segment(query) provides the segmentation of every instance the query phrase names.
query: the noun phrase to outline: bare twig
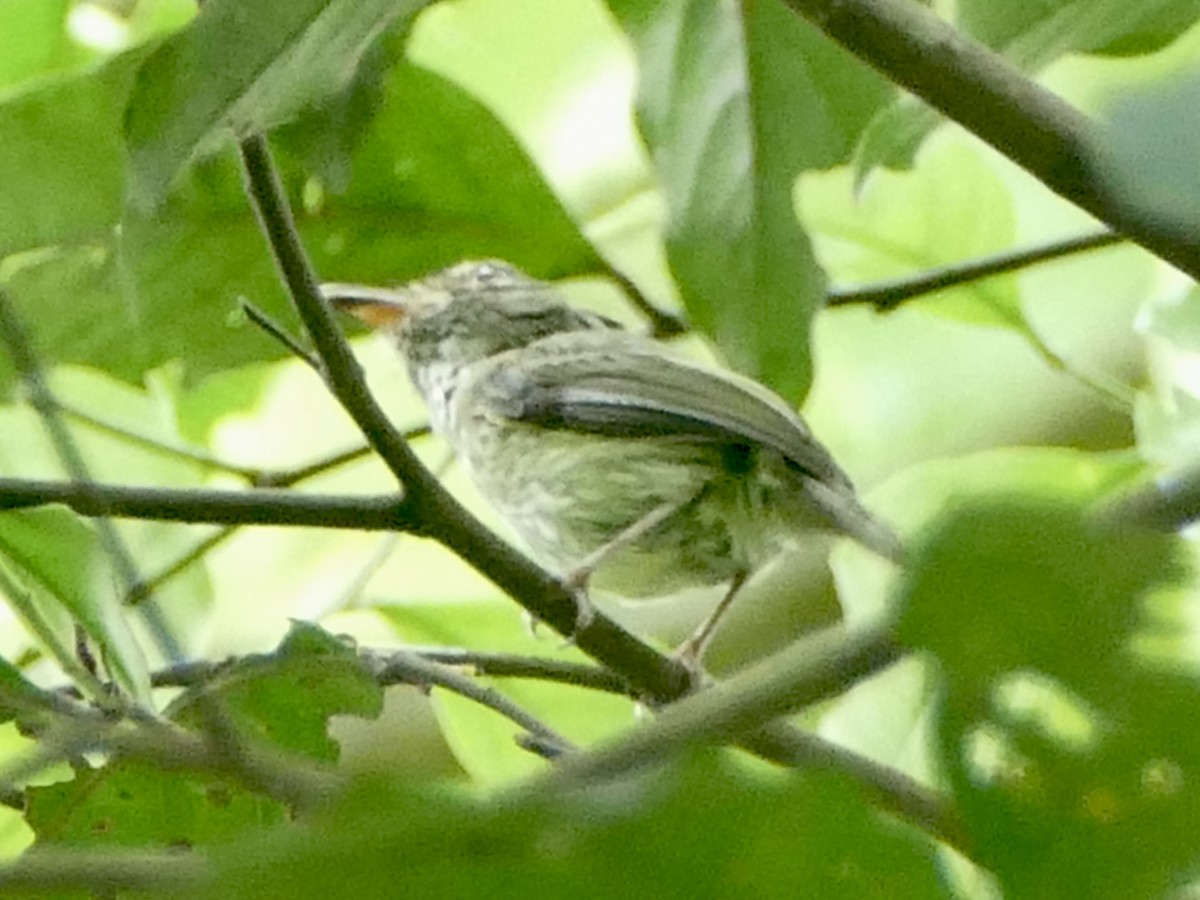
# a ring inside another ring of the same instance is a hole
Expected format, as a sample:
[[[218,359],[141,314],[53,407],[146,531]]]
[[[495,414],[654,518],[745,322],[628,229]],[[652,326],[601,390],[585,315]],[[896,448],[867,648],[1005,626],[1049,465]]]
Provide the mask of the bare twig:
[[[400,650],[407,657],[417,657],[431,663],[468,669],[473,674],[495,677],[539,680],[632,696],[631,688],[615,673],[593,665],[563,661],[551,658],[499,653],[478,652],[459,649],[418,647]],[[261,656],[232,658],[216,662],[200,661],[180,663],[152,673],[151,682],[154,687],[192,687],[209,681],[248,659],[269,659],[271,654]],[[374,660],[381,674],[380,685],[399,683],[391,679],[401,670],[387,668],[386,663],[395,649],[364,649],[361,654]]]
[[[575,749],[571,742],[496,690],[486,687],[448,666],[425,659],[417,654],[404,651],[391,651],[381,656],[367,655],[368,665],[381,685],[399,683],[439,687],[457,694],[494,711],[518,725],[537,741],[533,746],[547,750],[546,756],[555,758]]]
[[[110,435],[130,444],[167,456],[190,462],[203,469],[225,472],[249,480],[256,478],[257,470],[228,462],[196,449],[152,438],[99,418],[56,398],[56,405],[64,415],[98,432]]]
[[[305,347],[281,325],[255,304],[247,299],[242,298],[240,302],[241,309],[250,320],[267,334],[279,343],[291,354],[295,356],[320,375],[322,371],[320,360]]]
[[[422,523],[416,520],[399,495],[351,496],[308,495],[286,490],[267,489],[240,491],[222,491],[191,489],[139,488],[93,484],[89,486],[61,482],[0,478],[0,510],[62,504],[87,517],[105,516],[198,524],[273,525],[372,530],[421,531]]]
[[[688,329],[687,323],[681,316],[664,311],[651,301],[630,278],[610,264],[604,263],[604,274],[621,288],[631,303],[650,322],[654,338],[667,338],[686,333]]]
[[[100,850],[66,847],[62,848],[39,848],[0,868],[0,888],[16,891],[27,890],[45,891],[86,888],[99,896],[112,896],[117,891],[130,890],[160,896],[175,894],[201,881],[209,871],[208,863],[196,854],[165,851],[159,852],[108,847]]]
[[[611,693],[636,696],[631,686],[618,674],[598,666],[562,661],[549,658],[451,649],[423,648],[413,652],[427,659],[449,665],[466,667],[476,674],[498,677],[544,680]]]
[[[999,275],[1014,272],[1036,264],[1091,250],[1121,243],[1127,240],[1123,235],[1105,231],[1026,250],[995,255],[923,272],[911,277],[864,287],[828,292],[825,306],[872,305],[878,312],[889,312],[910,300]]]

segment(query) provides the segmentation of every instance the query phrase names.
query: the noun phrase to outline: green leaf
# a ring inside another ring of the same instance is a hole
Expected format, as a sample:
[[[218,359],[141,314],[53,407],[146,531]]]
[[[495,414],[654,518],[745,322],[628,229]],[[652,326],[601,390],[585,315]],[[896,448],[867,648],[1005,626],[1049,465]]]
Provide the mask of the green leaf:
[[[1138,640],[1150,625],[1156,634],[1172,623],[1149,617],[1147,600],[1182,573],[1179,538],[1097,522],[1088,505],[1015,496],[959,505],[940,518],[914,552],[906,574],[902,600],[901,640],[934,653],[944,676],[938,715],[938,745],[980,860],[995,873],[1008,896],[1158,897],[1192,870],[1196,848],[1186,837],[1200,824],[1200,796],[1194,787],[1200,771],[1200,742],[1185,720],[1200,698],[1200,680],[1194,671],[1165,670],[1160,662],[1140,653]]]
[[[285,122],[308,105],[342,89],[350,81],[364,52],[381,31],[398,18],[414,16],[427,0],[299,0],[281,5],[273,0],[214,0],[205,4],[189,28],[163,43],[141,69],[130,101],[126,129],[135,170],[135,192],[142,205],[153,206],[161,201],[174,175],[197,152],[207,150],[226,128],[241,136]]]
[[[321,200],[297,211],[300,229],[322,279],[396,282],[468,257],[501,256],[543,278],[594,271],[599,261],[519,145],[484,107],[441,77],[403,63],[388,73],[383,104],[376,112],[353,157],[350,189],[335,194],[315,178],[308,181]],[[245,196],[240,173],[230,156],[195,167],[153,218],[129,211],[120,233],[97,246],[72,247],[25,262],[11,277],[10,288],[44,359],[87,363],[131,382],[170,359],[185,359],[188,382],[256,361],[278,359],[285,351],[244,320],[230,321],[239,297],[247,297],[289,327],[296,322]],[[306,174],[283,157],[285,182],[305,185]]]
[[[116,596],[100,568],[100,552],[96,534],[75,515],[60,508],[49,507],[44,509],[10,510],[0,516],[0,556],[27,575],[37,586],[34,596],[48,595],[69,611],[73,619],[102,649],[104,662],[119,683],[136,697],[145,700],[149,695],[149,680],[145,659]]]
[[[1200,130],[1194,114],[1200,101],[1200,77],[1193,76],[1125,98],[1111,110],[1107,132],[1098,162],[1108,190],[1116,201],[1132,216],[1162,228],[1172,229],[1183,239],[1191,239],[1200,229]]]
[[[17,667],[0,656],[0,724],[6,723],[32,710],[45,708],[45,695],[43,691],[28,681]]]
[[[100,235],[119,221],[126,189],[126,164],[119,123],[133,71],[142,56],[136,52],[116,58],[97,70],[38,83],[33,89],[6,97],[0,104],[0,195],[0,256],[31,248]]]
[[[68,66],[86,56],[69,40],[65,26],[70,0],[7,0],[0,8],[0,86],[7,87],[33,77],[44,75]]]
[[[311,624],[296,621],[275,653],[262,657],[247,657],[233,664],[197,689],[206,697],[215,698],[234,723],[253,741],[264,741],[283,750],[324,761],[336,761],[338,746],[326,731],[329,718],[335,715],[351,715],[373,719],[382,711],[383,691],[351,647]],[[172,718],[185,724],[201,727],[205,724],[205,709],[198,701],[198,693],[190,692],[181,696],[167,711]]]
[[[979,503],[998,496],[1018,495],[1053,502],[1089,504],[1101,501],[1143,474],[1145,465],[1131,455],[1099,455],[1062,448],[1031,447],[997,449],[951,459],[931,461],[905,470],[867,495],[868,506],[909,540],[917,540],[946,513],[964,504]],[[821,733],[861,753],[928,782],[933,780],[940,768],[933,758],[931,705],[935,682],[928,667],[914,658],[883,676],[860,684],[836,701],[821,721]],[[895,600],[898,581],[905,573],[851,542],[841,542],[829,559],[847,623],[877,621]],[[972,617],[960,615],[956,619],[966,625]]]
[[[123,760],[97,768],[77,767],[75,780],[28,789],[27,822],[35,832],[39,845],[60,844],[79,846],[132,846],[141,848],[184,850],[239,836],[246,832],[287,821],[288,813],[281,803],[252,793],[234,783],[214,775],[160,769],[146,762]]]
[[[932,532],[917,544],[904,580],[900,637],[912,647],[933,650],[955,689],[986,685],[1002,673],[1034,668],[1076,686],[1095,685],[1128,664],[1120,651],[1138,619],[1137,602],[1147,589],[1179,573],[1176,537],[1102,528],[1087,521],[1086,506],[1015,497],[961,503],[934,523]],[[970,616],[953,615],[948,605],[958,607],[968,597],[971,605]]]
[[[805,395],[812,379],[807,337],[811,318],[823,299],[824,281],[790,199],[792,181],[803,170],[842,162],[869,114],[887,98],[887,88],[775,0],[743,5],[722,4],[713,0],[680,0],[652,5],[613,0],[609,5],[636,43],[640,67],[639,124],[652,153],[667,205],[667,259],[692,322],[716,341],[732,365],[797,401]]]
[[[974,149],[960,143],[944,142],[932,147],[915,171],[907,173],[879,172],[858,192],[849,168],[804,176],[798,188],[800,206],[820,258],[841,289],[918,274],[923,270],[961,262],[1010,248],[1015,229],[1010,192]],[[945,291],[934,300],[921,300],[921,308],[952,318],[977,324],[997,325],[1028,333],[1016,286],[1012,277],[991,279]]]

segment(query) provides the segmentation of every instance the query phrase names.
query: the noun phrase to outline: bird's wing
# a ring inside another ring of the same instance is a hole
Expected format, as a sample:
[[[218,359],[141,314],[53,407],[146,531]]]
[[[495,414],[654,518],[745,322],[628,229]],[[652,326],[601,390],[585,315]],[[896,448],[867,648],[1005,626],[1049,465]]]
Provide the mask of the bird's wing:
[[[491,409],[508,418],[543,427],[622,437],[662,437],[765,446],[774,449],[802,473],[829,485],[849,488],[849,480],[799,418],[781,399],[755,382],[733,373],[716,371],[671,355],[657,344],[633,336],[623,337],[615,348],[612,332],[596,339],[577,334],[555,336],[511,354],[498,356],[478,388]]]

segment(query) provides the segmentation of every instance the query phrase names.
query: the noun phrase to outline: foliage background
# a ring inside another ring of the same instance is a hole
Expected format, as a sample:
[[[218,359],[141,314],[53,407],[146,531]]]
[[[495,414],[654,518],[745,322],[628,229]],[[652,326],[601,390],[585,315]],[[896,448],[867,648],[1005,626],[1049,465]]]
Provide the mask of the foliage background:
[[[398,878],[450,892],[539,890],[738,894],[773,889],[830,896],[1158,896],[1192,877],[1196,738],[1183,725],[1194,711],[1197,635],[1186,540],[1090,528],[1089,506],[1195,460],[1197,293],[1190,278],[1129,243],[918,298],[883,316],[867,306],[819,309],[826,281],[835,292],[956,262],[1092,233],[1099,224],[993,149],[903,95],[778,3],[527,1],[245,3],[141,1],[7,0],[0,10],[0,281],[23,323],[91,476],[99,483],[236,489],[362,444],[353,424],[315,376],[238,311],[243,296],[298,329],[243,189],[230,133],[268,127],[314,266],[323,279],[395,283],[464,257],[500,256],[564,285],[575,300],[642,327],[611,271],[620,271],[660,308],[683,310],[696,328],[684,348],[751,372],[796,402],[877,511],[918,542],[914,566],[900,577],[852,547],[814,548],[760,573],[709,658],[715,672],[732,671],[840,618],[857,627],[894,603],[904,646],[923,652],[799,716],[816,734],[945,792],[961,817],[975,867],[875,809],[837,764],[787,778],[734,755],[700,756],[641,779],[544,787],[546,762],[516,744],[512,722],[451,691],[377,687],[333,633],[372,647],[444,646],[582,660],[580,651],[524,634],[519,608],[442,546],[410,536],[302,529],[239,529],[153,593],[182,659],[211,661],[280,649],[260,669],[238,670],[211,688],[257,740],[357,773],[359,779],[317,810],[209,767],[178,775],[160,759],[64,753],[64,737],[9,710],[0,738],[11,807],[0,809],[0,848],[13,859],[33,841],[52,850],[208,846],[203,876],[162,868],[157,890],[308,896],[335,889],[385,895]],[[997,48],[1040,83],[1106,125],[1093,171],[1109,194],[1148,203],[1151,224],[1195,236],[1199,3],[1074,0],[1000,5],[962,0],[932,5],[954,27]],[[171,695],[148,684],[169,661],[130,599],[102,530],[55,506],[0,518],[0,657],[17,695],[81,680],[53,650],[81,620],[126,696],[164,708]],[[641,719],[630,699],[533,680],[487,682],[581,747],[636,731]],[[1,359],[0,470],[7,479],[70,477],[8,357]],[[214,528],[120,519],[114,525],[143,578],[165,570]],[[660,604],[601,604],[633,632],[671,647],[716,598],[700,594]],[[424,418],[385,342],[365,336],[354,343],[380,401],[400,427]],[[380,462],[362,458],[302,482],[298,491],[378,494],[394,487]],[[451,465],[445,483],[491,526],[502,530]],[[169,715],[205,729],[203,702],[184,692]],[[82,885],[105,884],[96,873],[129,859],[80,857]],[[193,454],[167,453],[88,423],[81,414]],[[446,448],[424,438],[420,458],[443,467]]]

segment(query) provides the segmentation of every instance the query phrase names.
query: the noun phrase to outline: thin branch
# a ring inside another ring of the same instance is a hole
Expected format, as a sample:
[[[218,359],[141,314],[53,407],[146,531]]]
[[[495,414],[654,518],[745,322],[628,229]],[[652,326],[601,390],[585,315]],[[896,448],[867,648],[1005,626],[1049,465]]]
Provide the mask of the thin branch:
[[[56,398],[55,402],[61,412],[66,416],[98,432],[110,435],[130,444],[167,456],[193,463],[200,468],[228,473],[251,481],[258,475],[257,470],[225,461],[200,450],[156,439],[103,420]]]
[[[320,360],[306,348],[291,334],[264,311],[248,299],[242,298],[240,302],[241,309],[248,318],[263,331],[280,344],[291,354],[295,356],[319,374],[323,373]]]
[[[205,557],[209,553],[237,533],[238,525],[227,525],[218,529],[199,541],[177,558],[127,591],[123,599],[124,604],[135,606]]]
[[[103,516],[196,524],[297,526],[376,531],[394,530],[421,533],[423,526],[400,495],[353,496],[309,495],[286,490],[264,489],[240,491],[220,491],[189,489],[141,488],[93,484],[89,486],[62,482],[0,478],[0,510],[61,504],[88,518]]]
[[[828,292],[826,301],[827,308],[854,305],[870,305],[880,312],[890,312],[909,300],[999,275],[1014,272],[1033,265],[1075,254],[1126,242],[1125,236],[1109,231],[1077,237],[1039,247],[986,257],[923,272],[911,277],[858,288]]]
[[[518,725],[537,741],[529,747],[544,750],[547,758],[555,758],[576,749],[570,741],[494,689],[483,686],[450,667],[423,658],[417,654],[404,651],[391,651],[384,655],[367,657],[369,667],[380,684],[387,685],[400,683],[421,686],[436,686],[452,692],[492,710]]]
[[[634,697],[635,693],[630,685],[618,674],[598,666],[539,657],[449,649],[422,649],[413,651],[422,657],[439,663],[469,668],[474,674],[496,677],[542,680]]]
[[[633,696],[630,686],[614,673],[594,665],[515,654],[479,652],[458,649],[421,647],[402,649],[403,654],[441,665],[469,669],[473,675],[538,680],[629,696]],[[261,658],[257,657],[234,657],[217,662],[199,661],[180,663],[151,673],[151,682],[154,687],[191,687],[208,682],[248,659]],[[375,661],[375,666],[383,666],[396,649],[363,649],[360,654]],[[380,680],[384,686],[395,682]]]
[[[668,338],[687,333],[689,327],[684,318],[661,309],[650,300],[631,279],[618,269],[604,262],[603,274],[618,285],[623,291],[633,306],[650,322],[653,336],[662,339]]]
[[[358,658],[378,685],[388,687],[403,684],[422,688],[437,687],[447,690],[490,709],[513,722],[535,739],[538,747],[553,749],[554,758],[575,749],[569,740],[496,690],[482,685],[451,667],[431,659],[421,652],[394,649],[385,651],[360,650]],[[173,666],[152,675],[152,684],[156,687],[186,687],[198,697],[203,697],[211,684],[238,672],[251,673],[276,666],[280,660],[278,653],[265,653],[232,658],[216,663],[201,661]]]
[[[350,463],[370,456],[372,452],[370,447],[363,445],[299,467],[274,471],[260,471],[252,479],[253,486],[257,488],[282,488],[289,487]],[[405,431],[407,440],[429,434],[427,425]]]
[[[1094,165],[1101,139],[1097,126],[1070,105],[1023,75],[1000,55],[970,40],[921,4],[891,0],[785,0],[791,8],[853,54],[952,119],[1034,175],[1052,190],[1200,281],[1200,243],[1193,237],[1187,240],[1124,209],[1109,197]]]

